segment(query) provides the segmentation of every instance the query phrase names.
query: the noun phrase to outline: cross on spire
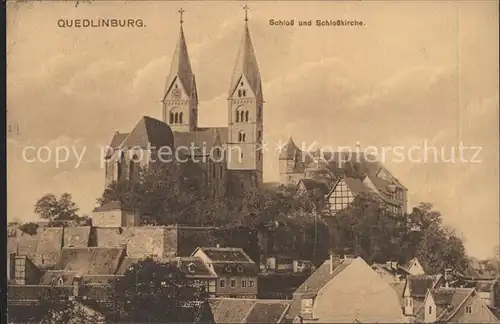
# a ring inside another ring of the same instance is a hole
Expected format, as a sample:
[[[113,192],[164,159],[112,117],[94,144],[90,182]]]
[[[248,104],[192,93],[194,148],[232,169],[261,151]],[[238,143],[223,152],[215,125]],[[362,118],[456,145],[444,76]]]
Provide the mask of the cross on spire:
[[[243,8],[245,11],[245,21],[248,21],[248,10],[250,9],[246,4]]]
[[[180,22],[182,25],[183,21],[183,13],[185,12],[182,8],[178,11],[180,14]]]

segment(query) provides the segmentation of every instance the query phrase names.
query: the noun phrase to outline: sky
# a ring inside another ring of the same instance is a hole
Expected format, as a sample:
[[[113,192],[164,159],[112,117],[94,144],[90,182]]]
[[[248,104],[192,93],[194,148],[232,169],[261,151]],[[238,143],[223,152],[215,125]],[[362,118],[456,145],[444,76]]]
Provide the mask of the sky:
[[[463,154],[466,161],[395,161],[388,158],[384,165],[408,188],[410,207],[427,201],[442,213],[445,224],[454,228],[464,239],[468,253],[479,258],[490,257],[499,241],[499,153],[498,10],[495,1],[417,2],[408,1],[332,2],[263,2],[249,2],[249,27],[262,76],[264,99],[264,142],[278,144],[291,136],[298,145],[315,143],[319,146],[402,147],[406,152],[412,147],[432,146],[443,149],[448,160],[452,151],[461,145],[469,149]],[[20,126],[7,136],[8,220],[34,221],[33,204],[45,193],[71,193],[83,213],[90,213],[104,188],[104,171],[101,167],[99,148],[108,145],[115,131],[129,132],[143,115],[161,119],[161,101],[170,63],[179,35],[179,8],[184,8],[184,31],[198,88],[200,126],[227,126],[227,93],[244,23],[243,2],[100,1],[86,3],[42,1],[8,6],[7,13],[7,91],[8,123]],[[142,19],[144,27],[116,28],[63,28],[58,26],[58,20],[93,19],[97,18]],[[277,156],[272,150],[264,155],[264,181],[278,180]],[[364,26],[314,26],[318,20],[361,20]],[[56,147],[67,147],[71,152],[67,161],[55,164]],[[295,20],[294,26],[270,26],[270,20]],[[298,20],[312,20],[313,26],[297,26]],[[49,147],[37,159],[33,152],[41,147]],[[23,158],[23,150],[29,146],[34,148]],[[46,163],[47,151],[53,155]]]

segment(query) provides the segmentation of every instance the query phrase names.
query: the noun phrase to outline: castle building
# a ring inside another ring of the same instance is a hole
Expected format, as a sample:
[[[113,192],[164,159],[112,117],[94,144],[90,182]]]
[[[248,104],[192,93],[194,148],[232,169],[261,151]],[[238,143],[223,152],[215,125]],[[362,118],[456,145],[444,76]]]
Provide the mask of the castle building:
[[[332,216],[338,212],[349,207],[356,197],[369,196],[381,202],[389,212],[398,215],[407,213],[407,190],[396,177],[391,174],[383,164],[372,156],[368,156],[362,152],[326,152],[319,149],[313,152],[301,151],[291,138],[280,151],[278,167],[279,167],[280,183],[288,185],[297,185],[298,192],[320,191],[324,196]]]
[[[228,178],[234,175],[244,179],[250,179],[255,184],[262,183],[263,157],[260,149],[263,136],[263,97],[260,73],[248,26],[248,20],[246,14],[242,37],[228,92],[228,108],[229,122],[226,127],[202,128],[198,123],[199,102],[195,75],[192,70],[184,33],[182,16],[183,10],[180,10],[181,16],[180,32],[176,49],[173,56],[162,99],[162,121],[149,117],[143,117],[130,133],[116,132],[111,142],[109,151],[106,157],[106,187],[119,180],[130,180],[139,176],[138,171],[156,161],[160,150],[176,152],[172,158],[182,156],[184,161],[188,159],[199,163],[203,170],[204,176],[201,180],[215,196],[223,196],[228,187]]]

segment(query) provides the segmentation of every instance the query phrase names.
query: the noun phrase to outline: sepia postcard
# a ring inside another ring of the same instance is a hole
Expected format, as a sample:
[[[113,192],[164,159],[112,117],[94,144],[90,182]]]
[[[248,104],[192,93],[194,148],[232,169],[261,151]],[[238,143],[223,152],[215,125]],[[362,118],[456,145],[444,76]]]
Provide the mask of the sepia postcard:
[[[499,100],[499,12],[498,1],[85,1],[6,0],[7,135],[7,321],[15,323],[500,323]]]

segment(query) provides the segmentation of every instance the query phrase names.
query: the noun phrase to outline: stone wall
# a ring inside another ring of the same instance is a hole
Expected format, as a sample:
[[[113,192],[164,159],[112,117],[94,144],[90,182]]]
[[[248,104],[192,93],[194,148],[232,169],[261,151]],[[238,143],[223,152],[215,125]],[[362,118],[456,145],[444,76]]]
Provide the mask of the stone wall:
[[[63,231],[63,247],[85,247],[89,246],[89,240],[90,236],[91,228],[90,226],[84,226],[80,227],[65,227]]]

